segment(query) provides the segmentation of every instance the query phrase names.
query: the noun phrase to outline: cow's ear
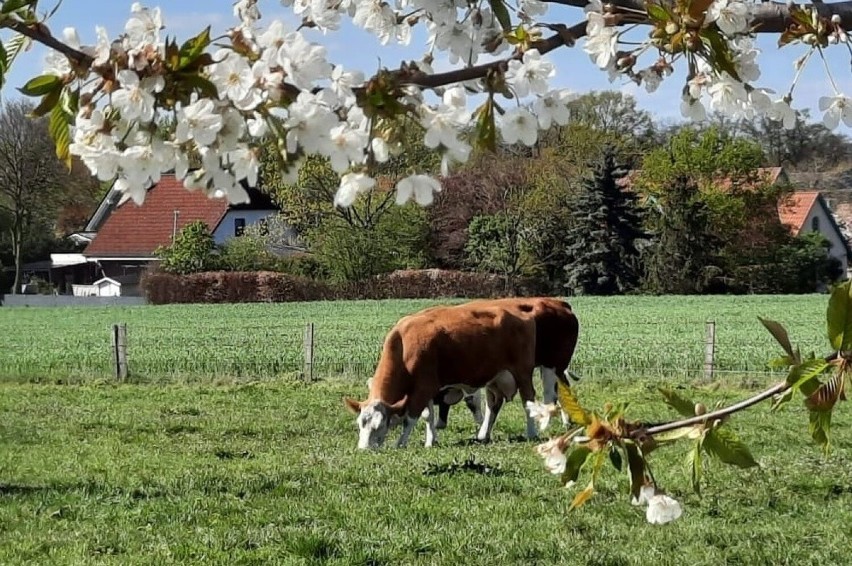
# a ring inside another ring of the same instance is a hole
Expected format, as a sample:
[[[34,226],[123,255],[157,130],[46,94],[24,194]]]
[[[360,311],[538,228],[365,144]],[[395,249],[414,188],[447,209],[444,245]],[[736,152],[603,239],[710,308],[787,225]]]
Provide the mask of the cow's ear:
[[[357,401],[348,397],[344,397],[344,404],[349,411],[355,414],[359,414],[361,410],[361,404]]]
[[[395,403],[387,405],[388,409],[391,414],[401,414],[405,408],[407,401],[407,395],[401,398],[400,400]]]

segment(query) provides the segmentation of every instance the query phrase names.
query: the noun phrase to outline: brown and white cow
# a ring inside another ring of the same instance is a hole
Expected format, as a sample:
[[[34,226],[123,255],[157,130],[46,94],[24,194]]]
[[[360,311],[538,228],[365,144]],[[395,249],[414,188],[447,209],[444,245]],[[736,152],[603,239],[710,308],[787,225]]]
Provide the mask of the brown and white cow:
[[[532,319],[519,316],[502,307],[485,304],[469,304],[450,307],[435,307],[402,318],[387,335],[376,371],[370,382],[368,398],[361,402],[348,398],[344,399],[346,406],[353,412],[358,414],[359,448],[377,448],[382,445],[390,429],[402,422],[403,428],[397,446],[404,447],[419,417],[424,413],[427,421],[426,446],[432,446],[437,437],[434,421],[433,399],[440,391],[459,390],[469,393],[482,388],[486,389],[486,410],[476,438],[481,441],[489,441],[494,422],[504,401],[519,392],[527,415],[527,438],[537,437],[536,426],[525,403],[534,400],[535,394],[532,382],[536,340],[536,326]]]
[[[578,340],[579,330],[579,323],[568,302],[560,299],[543,297],[533,298],[513,298],[482,300],[466,303],[462,306],[488,305],[503,308],[520,317],[533,319],[536,326],[535,366],[540,367],[544,402],[556,404],[557,400],[557,379],[561,378],[564,383],[568,383],[566,371],[571,361]],[[447,423],[449,407],[461,399],[439,398],[435,400],[438,407],[438,428],[444,428]],[[479,400],[468,397],[466,401],[476,420],[476,405]],[[563,413],[563,422],[567,421],[567,416]]]

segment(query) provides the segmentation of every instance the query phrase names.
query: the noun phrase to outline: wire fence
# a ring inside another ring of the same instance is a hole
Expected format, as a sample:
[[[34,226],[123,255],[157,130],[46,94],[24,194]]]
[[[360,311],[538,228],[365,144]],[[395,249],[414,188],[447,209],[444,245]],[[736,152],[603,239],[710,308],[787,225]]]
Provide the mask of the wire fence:
[[[253,379],[299,378],[304,379],[365,378],[372,374],[379,357],[384,336],[390,328],[389,324],[349,323],[327,318],[317,322],[285,321],[279,324],[205,324],[204,319],[174,320],[172,324],[119,323],[109,326],[80,324],[76,332],[51,335],[50,340],[33,340],[38,329],[20,325],[6,340],[0,355],[0,379],[45,380],[125,379],[145,381],[184,379]],[[624,377],[710,379],[725,375],[775,376],[766,363],[780,353],[768,332],[712,320],[635,320],[604,326],[582,327],[571,370],[582,376],[615,378]],[[824,347],[821,336],[809,336],[801,345],[803,351],[821,352]]]

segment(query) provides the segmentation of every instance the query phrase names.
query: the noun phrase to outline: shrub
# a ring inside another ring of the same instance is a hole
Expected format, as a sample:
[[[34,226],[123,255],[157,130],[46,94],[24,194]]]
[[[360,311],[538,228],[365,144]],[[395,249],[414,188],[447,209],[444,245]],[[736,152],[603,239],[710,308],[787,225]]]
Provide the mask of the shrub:
[[[161,260],[159,266],[164,272],[178,274],[188,274],[206,271],[216,268],[217,257],[214,253],[216,247],[214,238],[208,227],[204,222],[199,220],[190,223],[183,227],[175,237],[174,241],[170,246],[158,247],[153,253]]]

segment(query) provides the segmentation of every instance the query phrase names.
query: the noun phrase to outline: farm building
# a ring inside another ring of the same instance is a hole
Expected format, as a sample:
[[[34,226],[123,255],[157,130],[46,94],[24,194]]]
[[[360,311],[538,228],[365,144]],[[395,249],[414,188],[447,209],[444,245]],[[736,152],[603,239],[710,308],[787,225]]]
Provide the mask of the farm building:
[[[146,268],[158,260],[153,253],[158,247],[169,245],[184,226],[200,220],[209,227],[217,244],[221,244],[231,238],[241,235],[246,227],[257,223],[280,211],[269,196],[255,188],[245,187],[251,199],[248,204],[229,204],[225,198],[210,198],[203,191],[188,191],[174,175],[167,175],[149,189],[144,204],[138,205],[130,199],[120,203],[121,193],[113,188],[108,192],[83,231],[69,236],[76,242],[87,245],[80,254],[52,254],[51,280],[59,286],[61,293],[72,294],[75,285],[94,285],[105,278],[118,284],[119,293],[124,296],[139,294],[139,279]]]
[[[796,236],[808,232],[821,232],[830,243],[829,255],[837,259],[840,263],[844,273],[849,274],[849,260],[852,255],[848,242],[825,198],[819,191],[807,190],[809,191],[796,191],[778,205],[778,211],[782,224],[788,227]]]

